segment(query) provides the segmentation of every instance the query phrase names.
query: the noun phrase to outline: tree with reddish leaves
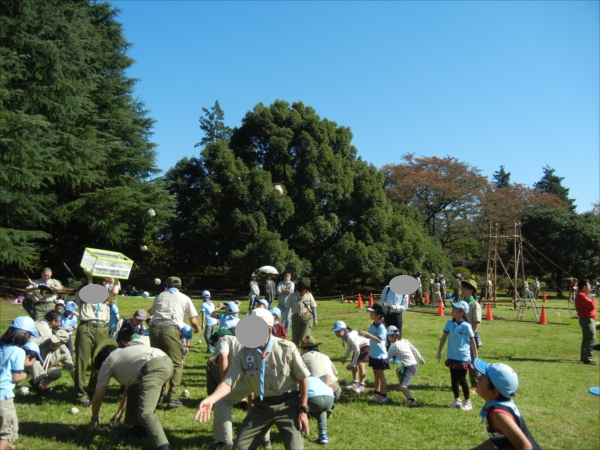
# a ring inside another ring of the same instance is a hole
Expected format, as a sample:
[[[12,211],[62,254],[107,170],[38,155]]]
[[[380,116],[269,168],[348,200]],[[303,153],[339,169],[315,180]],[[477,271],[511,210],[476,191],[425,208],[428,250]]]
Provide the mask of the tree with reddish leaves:
[[[473,219],[480,212],[480,199],[488,184],[487,178],[481,175],[478,169],[451,156],[415,158],[414,153],[402,154],[402,164],[386,164],[382,169],[385,176],[385,187],[388,197],[395,201],[415,207],[423,216],[424,222],[430,235],[438,238],[443,247],[472,233],[474,225]]]

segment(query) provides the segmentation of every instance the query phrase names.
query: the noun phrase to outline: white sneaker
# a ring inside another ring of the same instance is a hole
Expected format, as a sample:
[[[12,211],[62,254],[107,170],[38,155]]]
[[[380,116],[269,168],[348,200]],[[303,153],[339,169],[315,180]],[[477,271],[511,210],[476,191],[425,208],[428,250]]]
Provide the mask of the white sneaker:
[[[347,390],[353,391],[359,386],[359,382],[355,381],[354,381],[347,386],[346,387]]]
[[[472,410],[472,405],[470,401],[471,400],[466,400],[462,406],[461,407],[462,410],[464,411],[468,411]]]
[[[409,400],[408,399],[407,404],[409,407],[414,407],[418,406],[418,402],[417,404],[416,400]]]
[[[462,403],[460,399],[461,398],[456,398],[452,404],[448,406],[451,408],[460,408],[462,407]]]

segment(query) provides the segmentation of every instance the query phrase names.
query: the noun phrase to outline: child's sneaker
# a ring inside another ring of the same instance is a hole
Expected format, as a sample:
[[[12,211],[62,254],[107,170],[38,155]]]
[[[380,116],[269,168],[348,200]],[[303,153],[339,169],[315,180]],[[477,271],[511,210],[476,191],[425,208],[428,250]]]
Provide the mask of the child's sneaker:
[[[347,388],[345,389],[352,391],[353,391],[359,386],[359,382],[358,381],[354,381],[345,387]]]
[[[377,394],[375,398],[377,403],[379,404],[383,404],[388,402],[389,400],[390,399],[386,396]]]
[[[460,408],[462,407],[462,403],[460,399],[461,398],[456,398],[452,404],[448,406],[451,408]]]
[[[407,405],[410,407],[414,407],[418,406],[418,405],[415,399],[410,399],[407,401]]]
[[[472,410],[472,405],[470,401],[471,400],[466,400],[461,407],[462,410],[464,411],[468,411]]]
[[[318,441],[319,444],[328,444],[328,434],[326,433],[322,433],[324,434],[320,434]]]

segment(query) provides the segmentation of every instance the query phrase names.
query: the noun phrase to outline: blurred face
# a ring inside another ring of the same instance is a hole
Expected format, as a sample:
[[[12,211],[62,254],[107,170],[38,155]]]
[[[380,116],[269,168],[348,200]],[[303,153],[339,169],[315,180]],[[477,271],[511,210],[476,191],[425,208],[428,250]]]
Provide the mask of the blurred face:
[[[463,298],[469,298],[473,295],[473,291],[469,289],[462,286],[461,285],[460,291],[461,289],[461,294]]]
[[[110,277],[108,277],[105,279],[106,283],[110,284],[114,284],[114,278]]]
[[[138,319],[134,318],[131,320],[131,324],[135,327],[137,327],[143,323],[143,320]]]
[[[376,322],[380,321],[380,317],[375,311],[371,311],[370,314],[370,319]]]
[[[46,271],[41,273],[41,276],[44,281],[48,281],[52,276],[52,272],[50,271]]]
[[[490,389],[490,381],[488,377],[478,372],[477,384],[476,389],[477,394],[481,396],[486,402],[493,400],[498,397],[498,393],[496,389]]]
[[[49,321],[49,325],[51,329],[57,328],[59,326],[60,322],[59,320],[54,320],[50,322]]]
[[[452,315],[455,320],[461,320],[463,319],[465,314],[463,309],[461,308],[452,307]]]
[[[285,274],[284,276],[284,280],[285,282],[289,282],[291,279],[291,275],[289,274]]]
[[[395,334],[391,334],[387,336],[389,337],[387,338],[391,341],[389,342],[396,342],[399,338],[399,336]]]
[[[268,308],[264,305],[265,304],[259,303],[257,307],[258,308],[266,309]]]
[[[344,336],[346,334],[347,330],[346,329],[342,329],[334,332],[337,337],[340,338]]]

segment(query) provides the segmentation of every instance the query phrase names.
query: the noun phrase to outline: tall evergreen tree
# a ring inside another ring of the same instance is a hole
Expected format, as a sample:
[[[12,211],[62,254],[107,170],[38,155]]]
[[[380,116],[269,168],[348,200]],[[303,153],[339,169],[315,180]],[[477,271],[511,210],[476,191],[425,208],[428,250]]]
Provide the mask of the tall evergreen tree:
[[[228,141],[232,133],[232,129],[224,124],[224,112],[221,108],[219,102],[215,100],[215,104],[209,110],[203,107],[202,110],[205,116],[201,116],[199,120],[200,124],[200,128],[205,134],[199,143],[195,144],[195,147],[203,147],[210,143],[220,140]]]
[[[511,174],[505,171],[504,166],[503,164],[501,167],[500,165],[500,170],[495,172],[494,173],[492,177],[494,183],[497,188],[506,188],[510,187],[510,176]]]
[[[142,104],[132,98],[135,80],[127,77],[125,71],[133,62],[126,53],[129,46],[116,19],[118,11],[106,3],[32,0],[6,0],[0,12],[0,152],[3,161],[0,167],[0,256],[0,265],[16,264],[27,266],[41,262],[52,265],[65,260],[77,265],[84,247],[96,247],[119,250],[136,259],[142,258],[140,243],[148,244],[171,214],[172,199],[160,181],[151,180],[156,173],[154,144],[150,140],[153,120],[149,118]],[[152,207],[158,215],[152,219],[145,211]]]
[[[564,187],[562,184],[563,177],[558,177],[555,173],[555,169],[545,165],[543,169],[544,174],[540,181],[534,183],[534,188],[540,191],[553,194],[570,205],[571,211],[575,211],[576,206],[574,203],[574,199],[569,199],[569,188]]]

